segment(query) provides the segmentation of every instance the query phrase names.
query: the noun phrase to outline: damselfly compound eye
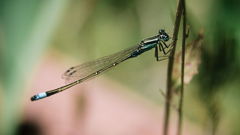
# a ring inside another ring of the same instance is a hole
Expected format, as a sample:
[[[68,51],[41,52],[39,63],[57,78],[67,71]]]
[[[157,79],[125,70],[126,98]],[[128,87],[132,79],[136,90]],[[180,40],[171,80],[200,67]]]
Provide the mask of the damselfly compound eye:
[[[159,32],[159,36],[161,40],[165,41],[165,42],[169,40],[169,35],[164,31],[166,30],[160,29]]]

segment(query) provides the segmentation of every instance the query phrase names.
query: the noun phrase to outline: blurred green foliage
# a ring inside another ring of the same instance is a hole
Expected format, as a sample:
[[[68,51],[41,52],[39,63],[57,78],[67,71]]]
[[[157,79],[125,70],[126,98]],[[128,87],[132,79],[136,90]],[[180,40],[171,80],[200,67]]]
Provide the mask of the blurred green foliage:
[[[235,0],[220,0],[214,2],[213,7],[208,15],[208,22],[205,29],[206,31],[206,38],[202,52],[202,63],[200,66],[200,71],[197,79],[199,86],[199,92],[201,100],[206,107],[209,118],[208,122],[212,123],[210,131],[214,134],[217,134],[224,131],[225,130],[218,127],[224,127],[223,121],[227,120],[226,119],[227,113],[231,113],[232,111],[236,111],[240,112],[240,109],[234,107],[237,104],[229,104],[226,106],[224,106],[224,102],[228,102],[225,94],[230,93],[234,93],[239,95],[239,83],[240,78],[238,74],[240,70],[239,51],[240,49],[239,38],[238,34],[240,30],[239,24],[240,20],[238,13],[240,12],[240,2]],[[239,129],[233,129],[227,134],[239,134]],[[230,119],[238,116],[232,115]],[[233,127],[236,123],[235,122],[231,124]],[[233,84],[235,88],[231,88]],[[219,128],[221,132],[218,131]]]
[[[1,45],[0,56],[1,68],[0,66],[1,94],[1,99],[0,134],[8,135],[14,133],[16,126],[20,118],[20,114],[23,105],[22,101],[26,91],[24,90],[26,85],[27,78],[31,75],[31,71],[33,67],[37,62],[37,60],[43,52],[51,35],[66,4],[65,0],[54,0],[46,1],[32,0],[14,1],[2,0],[0,3],[0,27],[1,39],[0,43]]]

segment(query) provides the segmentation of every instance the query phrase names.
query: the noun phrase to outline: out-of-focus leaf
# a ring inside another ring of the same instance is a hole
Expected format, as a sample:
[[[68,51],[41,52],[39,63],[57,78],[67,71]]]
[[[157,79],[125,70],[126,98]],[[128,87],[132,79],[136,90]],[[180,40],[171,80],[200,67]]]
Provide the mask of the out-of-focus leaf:
[[[184,80],[184,84],[186,84],[190,83],[190,82],[194,76],[195,75],[198,73],[198,69],[199,65],[201,62],[201,47],[203,43],[203,32],[200,32],[196,38],[196,39],[186,45],[185,56],[185,63]],[[181,69],[182,55],[182,51],[178,51],[176,54],[175,59],[173,60],[175,60],[173,72],[173,79],[175,83],[175,88],[177,88],[180,86],[181,78]]]

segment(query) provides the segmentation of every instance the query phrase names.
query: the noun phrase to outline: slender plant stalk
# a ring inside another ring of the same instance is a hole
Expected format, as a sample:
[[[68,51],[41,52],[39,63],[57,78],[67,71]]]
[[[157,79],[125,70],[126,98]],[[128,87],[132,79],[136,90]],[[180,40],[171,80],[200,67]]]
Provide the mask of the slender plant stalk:
[[[172,96],[172,89],[173,85],[172,80],[172,75],[174,62],[174,58],[176,47],[177,40],[180,24],[182,14],[183,10],[183,6],[182,1],[184,0],[179,0],[177,9],[175,22],[174,26],[173,37],[173,49],[170,55],[168,63],[167,80],[167,85],[166,100],[165,105],[164,120],[163,135],[168,135],[168,131],[170,115],[170,108]]]
[[[185,50],[186,34],[186,13],[185,0],[182,0],[183,11],[182,16],[183,14],[183,31],[182,36],[183,34],[182,41],[182,49],[181,70],[181,83],[180,92],[179,103],[178,116],[177,135],[181,135],[182,134],[183,118],[183,109],[184,93],[184,74],[185,58]]]

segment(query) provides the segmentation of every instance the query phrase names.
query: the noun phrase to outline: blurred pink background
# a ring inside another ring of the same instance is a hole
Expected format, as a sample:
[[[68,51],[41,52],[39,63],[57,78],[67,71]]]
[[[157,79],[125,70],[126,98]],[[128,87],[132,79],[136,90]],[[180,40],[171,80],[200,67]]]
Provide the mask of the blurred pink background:
[[[41,133],[45,135],[158,135],[162,134],[163,122],[163,107],[155,104],[137,94],[130,91],[125,87],[103,75],[78,85],[68,90],[48,98],[33,102],[29,101],[31,96],[39,92],[59,87],[65,84],[64,81],[60,77],[61,73],[66,70],[64,64],[61,64],[61,60],[56,58],[49,57],[44,59],[39,67],[36,71],[31,88],[31,90],[26,98],[23,121],[24,122],[28,122],[36,125]],[[199,129],[193,127],[194,123],[191,123],[191,128],[189,122],[185,121],[184,126],[184,135],[190,135],[199,133]],[[172,120],[169,134],[174,135],[176,131],[176,121],[175,117],[176,109],[172,115]]]

